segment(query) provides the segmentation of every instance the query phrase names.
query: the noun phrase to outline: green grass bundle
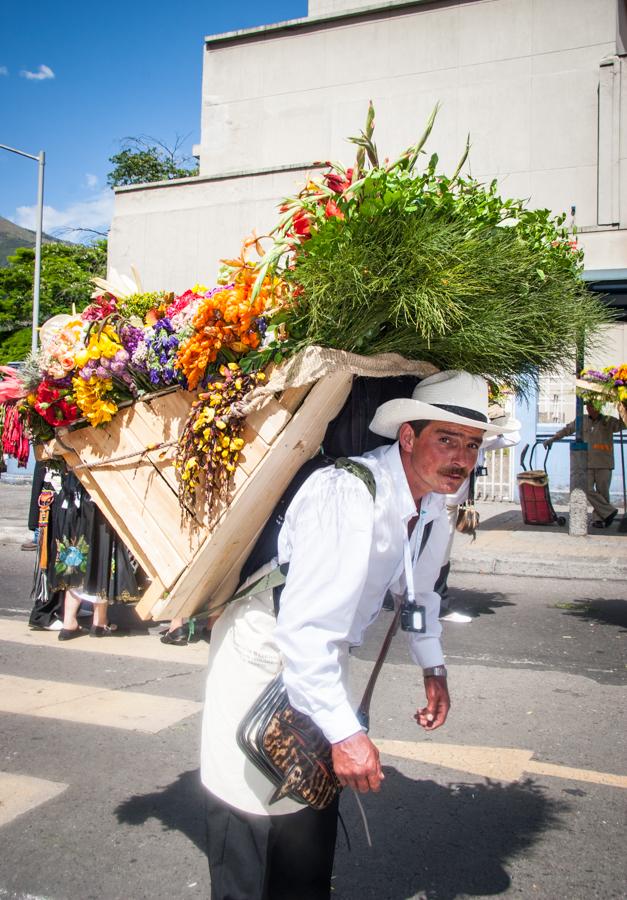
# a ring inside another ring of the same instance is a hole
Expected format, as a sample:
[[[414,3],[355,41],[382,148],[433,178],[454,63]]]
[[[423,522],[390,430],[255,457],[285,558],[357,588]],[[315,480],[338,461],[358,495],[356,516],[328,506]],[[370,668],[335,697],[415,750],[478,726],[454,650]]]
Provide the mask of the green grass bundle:
[[[500,198],[495,182],[488,186],[459,176],[467,151],[452,179],[436,173],[437,156],[433,155],[422,174],[414,170],[434,121],[434,113],[420,142],[391,164],[381,166],[372,139],[374,116],[371,106],[365,133],[352,140],[360,146],[356,164],[351,170],[336,166],[282,206],[285,216],[275,231],[275,247],[262,259],[260,278],[274,270],[292,286],[293,304],[284,321],[293,349],[315,344],[366,354],[397,352],[406,357],[429,361],[441,368],[459,368],[507,383],[523,393],[530,378],[573,362],[576,343],[584,336],[589,344],[611,318],[607,308],[587,290],[581,278],[583,258],[564,226],[564,217],[552,218],[547,210],[529,210],[523,201]]]

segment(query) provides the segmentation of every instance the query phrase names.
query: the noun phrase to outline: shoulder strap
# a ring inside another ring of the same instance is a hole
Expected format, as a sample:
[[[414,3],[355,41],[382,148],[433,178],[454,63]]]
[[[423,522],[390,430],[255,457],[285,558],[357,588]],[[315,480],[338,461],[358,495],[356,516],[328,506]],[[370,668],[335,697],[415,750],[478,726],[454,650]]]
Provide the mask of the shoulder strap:
[[[373,474],[369,467],[362,463],[347,457],[338,457],[335,462],[335,468],[343,469],[362,480],[372,497],[373,501],[376,499],[376,482]]]
[[[398,604],[391,623],[386,634],[376,661],[374,665],[356,714],[362,727],[369,730],[369,713],[370,705],[378,677],[386,658],[393,639],[399,627],[402,604]],[[419,559],[429,538],[433,525],[432,519],[424,527],[417,559]]]

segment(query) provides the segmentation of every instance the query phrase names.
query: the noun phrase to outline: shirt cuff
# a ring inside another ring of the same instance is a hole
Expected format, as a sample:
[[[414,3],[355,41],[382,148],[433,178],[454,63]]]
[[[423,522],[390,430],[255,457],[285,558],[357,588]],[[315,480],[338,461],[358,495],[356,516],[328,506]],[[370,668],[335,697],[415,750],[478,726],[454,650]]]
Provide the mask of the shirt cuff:
[[[331,743],[337,743],[363,730],[349,702],[347,701],[332,711],[320,709],[310,716],[314,722],[322,731],[327,740]]]
[[[445,662],[440,640],[434,637],[422,637],[417,635],[413,635],[410,639],[410,647],[411,655],[415,663],[423,668],[429,668],[440,665],[444,665]]]

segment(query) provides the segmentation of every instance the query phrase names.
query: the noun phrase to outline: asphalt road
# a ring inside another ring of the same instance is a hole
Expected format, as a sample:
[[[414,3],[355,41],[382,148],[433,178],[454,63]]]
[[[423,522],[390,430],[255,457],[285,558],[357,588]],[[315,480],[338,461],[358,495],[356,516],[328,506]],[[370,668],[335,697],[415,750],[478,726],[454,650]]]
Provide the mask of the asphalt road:
[[[458,575],[452,580],[455,604],[475,615],[470,625],[444,625],[453,707],[447,726],[430,736],[419,735],[411,716],[420,699],[420,675],[410,661],[402,634],[397,637],[374,698],[371,733],[375,741],[384,742],[386,779],[382,793],[363,798],[373,847],[369,849],[355,797],[344,795],[341,808],[352,846],[339,835],[333,895],[342,900],[448,900],[499,896],[573,900],[627,897],[624,844],[627,779],[611,781],[626,772],[625,734],[627,587],[612,583]],[[87,637],[62,646],[53,633],[30,633],[26,627],[33,558],[15,545],[0,545],[0,653],[2,726],[0,740],[0,898],[62,900],[130,900],[208,897],[209,883],[203,849],[202,793],[198,783],[199,705],[202,701],[204,646],[163,649],[154,635],[96,641]],[[384,612],[353,661],[353,688],[356,695],[366,679],[387,622]]]

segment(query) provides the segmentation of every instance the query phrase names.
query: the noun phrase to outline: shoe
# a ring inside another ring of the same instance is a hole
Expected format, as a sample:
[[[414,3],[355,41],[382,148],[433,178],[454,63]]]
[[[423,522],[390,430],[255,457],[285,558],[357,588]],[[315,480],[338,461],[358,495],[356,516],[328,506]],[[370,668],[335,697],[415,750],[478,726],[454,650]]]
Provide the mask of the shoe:
[[[447,613],[440,617],[440,621],[451,622],[461,624],[470,623],[473,619],[473,617],[465,614],[454,611]]]
[[[34,551],[38,549],[38,543],[31,541],[27,541],[22,544],[20,549],[24,551]]]
[[[58,641],[68,641],[79,637],[87,634],[88,632],[84,629],[79,627],[75,629],[68,629],[62,628],[58,633]]]
[[[55,618],[48,626],[43,626],[43,630],[52,631],[59,631],[59,632],[63,630],[63,624],[61,620]]]
[[[603,526],[606,528],[610,527],[618,513],[617,508],[612,513],[603,520]]]
[[[99,638],[112,635],[118,630],[116,625],[112,624],[113,625],[101,626],[96,626],[92,625],[89,630],[89,636]]]
[[[172,631],[168,631],[160,637],[161,643],[175,645],[187,645],[189,638],[189,628],[188,624],[185,624]]]

